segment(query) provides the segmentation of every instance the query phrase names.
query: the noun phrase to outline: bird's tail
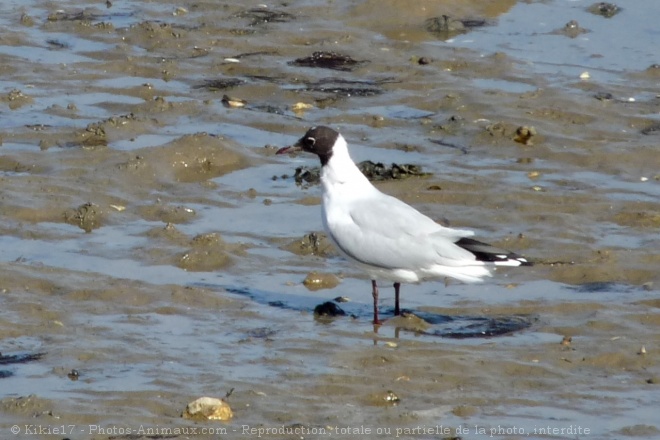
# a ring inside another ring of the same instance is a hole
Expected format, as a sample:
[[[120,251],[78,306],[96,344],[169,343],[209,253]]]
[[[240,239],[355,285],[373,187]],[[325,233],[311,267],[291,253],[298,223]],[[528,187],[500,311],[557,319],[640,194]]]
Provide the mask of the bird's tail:
[[[442,265],[433,266],[427,271],[429,278],[437,278],[443,276],[453,278],[466,283],[476,283],[483,282],[483,278],[493,276],[488,268],[488,267],[482,264],[473,264],[471,265],[450,266]]]

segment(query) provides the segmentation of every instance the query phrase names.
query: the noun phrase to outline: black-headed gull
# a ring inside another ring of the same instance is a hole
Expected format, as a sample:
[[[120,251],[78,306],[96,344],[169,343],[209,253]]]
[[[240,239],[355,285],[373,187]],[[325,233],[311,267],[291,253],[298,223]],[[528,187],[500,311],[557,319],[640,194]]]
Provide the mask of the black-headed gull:
[[[277,154],[301,150],[316,154],[321,160],[322,208],[322,218],[324,227],[330,239],[344,256],[358,265],[372,280],[374,324],[381,324],[378,315],[378,278],[394,281],[395,299],[395,316],[400,314],[399,300],[400,283],[415,283],[423,280],[450,277],[466,282],[480,282],[484,277],[491,276],[489,266],[497,265],[516,266],[531,264],[524,258],[509,251],[469,238],[474,235],[473,231],[444,227],[405,203],[380,191],[371,184],[354,163],[349,154],[347,143],[340,133],[326,126],[312,127],[294,146],[281,148]]]

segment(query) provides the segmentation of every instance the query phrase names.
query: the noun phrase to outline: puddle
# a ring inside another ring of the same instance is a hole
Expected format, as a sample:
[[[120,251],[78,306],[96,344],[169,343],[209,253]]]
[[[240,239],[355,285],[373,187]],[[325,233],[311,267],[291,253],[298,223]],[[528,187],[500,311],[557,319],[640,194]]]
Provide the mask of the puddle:
[[[68,64],[94,61],[91,58],[76,54],[54,50],[47,48],[39,48],[32,46],[0,46],[0,53],[13,57],[20,58],[30,62],[48,64]]]
[[[494,79],[475,79],[473,82],[476,86],[483,89],[492,90],[498,90],[503,91],[509,93],[518,93],[520,94],[534,91],[537,88],[534,86],[518,82]]]
[[[391,118],[409,120],[419,119],[433,116],[433,113],[401,105],[397,105],[393,106],[375,107],[364,108],[351,112],[357,114],[367,112],[384,117]]]
[[[577,80],[584,70],[588,70],[593,79],[601,83],[616,83],[622,81],[620,73],[643,70],[657,62],[657,53],[651,45],[638,45],[639,41],[653,41],[660,38],[653,16],[649,11],[658,9],[653,0],[646,0],[629,9],[623,4],[621,13],[609,19],[588,12],[587,8],[595,2],[581,1],[519,2],[506,13],[499,17],[496,25],[481,27],[469,33],[455,37],[450,44],[474,49],[482,53],[504,52],[518,60],[531,70],[553,83],[563,83]],[[564,27],[570,20],[576,20],[582,28],[589,30],[573,39],[553,32]]]

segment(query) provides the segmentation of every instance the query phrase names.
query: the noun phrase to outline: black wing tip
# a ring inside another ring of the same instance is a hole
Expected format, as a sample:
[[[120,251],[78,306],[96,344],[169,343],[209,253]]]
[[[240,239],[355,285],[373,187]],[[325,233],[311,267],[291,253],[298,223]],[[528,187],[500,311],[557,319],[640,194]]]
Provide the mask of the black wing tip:
[[[454,243],[460,247],[474,254],[478,262],[479,261],[503,265],[518,266],[533,266],[534,263],[519,255],[510,251],[498,248],[489,244],[481,242],[471,238],[463,237]]]
[[[508,261],[515,261],[519,263],[518,266],[523,267],[523,266],[528,267],[533,266],[536,264],[534,262],[530,261],[528,261],[528,259],[524,257],[522,257],[516,254],[512,254],[507,260]]]

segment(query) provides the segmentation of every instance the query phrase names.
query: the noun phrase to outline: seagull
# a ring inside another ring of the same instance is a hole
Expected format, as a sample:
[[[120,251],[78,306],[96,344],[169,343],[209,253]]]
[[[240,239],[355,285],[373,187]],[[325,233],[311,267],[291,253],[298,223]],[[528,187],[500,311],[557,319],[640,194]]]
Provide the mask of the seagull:
[[[444,227],[409,205],[380,191],[369,182],[350,157],[346,140],[338,131],[326,126],[311,127],[294,145],[278,149],[277,154],[301,151],[317,154],[321,163],[322,207],[321,211],[324,228],[329,238],[344,257],[353,262],[371,278],[373,302],[373,324],[381,324],[378,313],[378,292],[377,280],[392,280],[395,293],[395,315],[401,315],[399,302],[401,283],[416,283],[424,280],[441,279],[447,277],[470,283],[481,282],[484,277],[492,276],[489,266],[525,266],[532,265],[526,259],[512,252],[473,239],[474,231]]]

